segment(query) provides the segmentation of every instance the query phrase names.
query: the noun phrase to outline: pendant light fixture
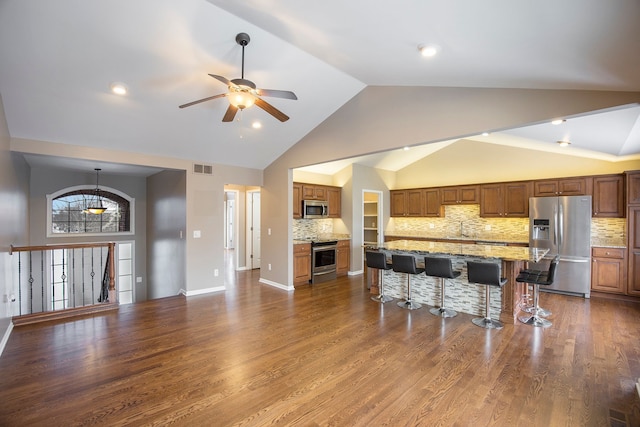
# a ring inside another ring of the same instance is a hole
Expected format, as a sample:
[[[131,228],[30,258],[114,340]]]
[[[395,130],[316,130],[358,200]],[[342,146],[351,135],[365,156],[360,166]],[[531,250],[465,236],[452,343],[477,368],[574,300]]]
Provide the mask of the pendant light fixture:
[[[104,207],[100,196],[100,192],[98,184],[99,182],[99,174],[100,168],[95,168],[96,174],[96,180],[95,197],[89,200],[89,205],[85,211],[91,214],[99,215],[105,212],[106,208]]]

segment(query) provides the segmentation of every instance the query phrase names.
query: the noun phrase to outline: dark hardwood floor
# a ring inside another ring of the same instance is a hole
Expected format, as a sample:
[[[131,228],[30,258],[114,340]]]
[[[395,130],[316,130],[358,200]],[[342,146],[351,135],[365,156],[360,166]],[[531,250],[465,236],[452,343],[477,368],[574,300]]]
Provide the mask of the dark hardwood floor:
[[[289,293],[258,283],[259,271],[231,274],[228,292],[187,298],[173,297],[120,307],[119,311],[78,319],[15,327],[0,360],[0,426],[147,425],[230,426],[296,425],[305,426],[391,426],[410,425],[443,426],[640,426],[640,405],[634,382],[640,375],[640,305],[629,302],[542,294],[543,305],[554,312],[551,329],[539,329],[524,325],[506,325],[503,330],[485,330],[472,325],[470,314],[444,320],[431,315],[426,307],[409,313],[392,303],[381,305],[370,300],[363,277],[342,278],[333,282],[301,288]]]

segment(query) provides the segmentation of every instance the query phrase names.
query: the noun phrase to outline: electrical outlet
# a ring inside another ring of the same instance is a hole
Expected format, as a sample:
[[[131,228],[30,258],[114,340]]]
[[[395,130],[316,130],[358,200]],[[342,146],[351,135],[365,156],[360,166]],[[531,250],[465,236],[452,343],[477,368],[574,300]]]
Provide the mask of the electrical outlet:
[[[218,269],[214,269],[214,276],[217,277],[219,276],[219,271]]]
[[[487,226],[486,224],[484,228],[485,230],[486,231],[490,231],[491,229],[491,225],[487,224]]]
[[[529,231],[529,226],[530,225],[526,224],[524,226],[524,231]]]
[[[268,266],[268,270],[271,271],[272,270],[272,266],[269,262]]]
[[[430,229],[434,229],[435,227],[436,226],[432,223],[429,223],[429,227]]]
[[[270,237],[271,233],[271,228],[268,228],[268,234]]]

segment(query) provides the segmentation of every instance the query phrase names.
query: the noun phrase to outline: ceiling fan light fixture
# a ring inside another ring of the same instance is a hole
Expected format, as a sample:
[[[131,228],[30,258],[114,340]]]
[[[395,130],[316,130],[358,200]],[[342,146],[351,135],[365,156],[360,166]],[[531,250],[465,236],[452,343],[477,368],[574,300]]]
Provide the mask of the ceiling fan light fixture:
[[[251,107],[255,102],[255,98],[252,94],[247,91],[242,90],[238,90],[234,88],[230,88],[230,92],[228,96],[229,103],[235,107],[241,110]]]

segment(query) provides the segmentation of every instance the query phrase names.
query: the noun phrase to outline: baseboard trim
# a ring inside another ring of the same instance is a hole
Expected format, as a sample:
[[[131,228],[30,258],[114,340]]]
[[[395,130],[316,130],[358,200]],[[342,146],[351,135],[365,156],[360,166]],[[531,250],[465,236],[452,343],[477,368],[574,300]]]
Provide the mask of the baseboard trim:
[[[6,330],[4,335],[1,341],[0,342],[0,356],[1,356],[6,345],[13,328],[13,323],[11,322]]]
[[[105,303],[56,311],[42,312],[18,316],[13,316],[12,321],[13,325],[18,326],[36,323],[65,319],[76,318],[82,316],[97,314],[102,312],[118,310],[120,305],[117,303]]]
[[[288,286],[262,278],[261,279],[260,277],[259,282],[282,290],[289,291],[293,291],[296,289],[292,286]]]
[[[359,270],[357,271],[348,271],[347,274],[348,276],[352,276],[364,274],[364,270]]]
[[[223,286],[218,286],[220,287],[215,287],[189,291],[182,289],[180,289],[179,294],[181,294],[187,297],[211,293],[216,292],[225,291],[227,287]]]

